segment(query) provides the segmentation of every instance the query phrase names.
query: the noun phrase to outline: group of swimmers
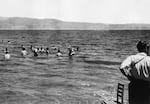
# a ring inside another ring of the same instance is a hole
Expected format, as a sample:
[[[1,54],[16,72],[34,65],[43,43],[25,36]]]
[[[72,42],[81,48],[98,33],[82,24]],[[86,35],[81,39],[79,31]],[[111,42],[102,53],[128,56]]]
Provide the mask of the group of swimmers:
[[[31,53],[32,52],[34,57],[38,57],[39,55],[46,54],[48,56],[50,53],[50,51],[48,47],[44,48],[45,47],[33,47],[31,44],[30,49]],[[76,52],[80,51],[79,50],[79,47],[70,47],[72,46],[68,47],[68,56],[71,57],[76,54]],[[23,57],[27,57],[29,53],[28,52],[24,46],[22,44],[21,46],[21,56]],[[8,52],[8,48],[6,48],[4,54],[5,52],[4,56],[4,60],[5,59],[7,60],[11,58],[11,55],[9,51]],[[59,48],[55,47],[54,50],[57,50],[56,55],[57,56],[62,56],[62,53]]]
[[[50,52],[48,47],[45,48],[41,47],[40,48],[38,47],[33,47],[31,44],[30,49],[32,53],[33,51],[33,55],[36,57],[40,54],[46,53],[44,54],[48,55]]]

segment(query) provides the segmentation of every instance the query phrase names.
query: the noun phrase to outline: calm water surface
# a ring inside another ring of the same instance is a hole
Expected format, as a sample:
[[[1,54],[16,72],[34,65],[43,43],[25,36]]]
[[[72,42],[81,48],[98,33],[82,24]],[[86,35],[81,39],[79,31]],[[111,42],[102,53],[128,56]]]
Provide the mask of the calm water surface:
[[[0,104],[101,104],[101,101],[104,101],[108,103],[113,104],[116,99],[116,89],[119,82],[125,84],[125,103],[127,100],[127,88],[128,82],[121,74],[118,68],[123,59],[125,59],[129,55],[136,53],[136,49],[135,45],[137,41],[141,39],[146,40],[150,39],[149,31],[144,30],[116,31],[95,31],[85,30],[81,31],[75,30],[60,30],[53,31],[43,30],[26,30],[22,31],[12,30],[1,30],[0,33],[0,83]],[[48,57],[43,55],[36,58],[34,57],[22,58],[20,52],[21,51],[20,47],[22,44],[29,50],[30,45],[37,46],[46,46],[51,49],[51,53]],[[67,57],[67,47],[70,45],[75,46],[79,46],[80,48],[79,52],[71,58]],[[7,46],[12,55],[11,60],[7,61],[3,59],[3,51]],[[51,47],[55,47],[53,46],[59,47],[63,53],[63,57],[56,57],[55,54]],[[8,43],[9,40],[12,43]]]

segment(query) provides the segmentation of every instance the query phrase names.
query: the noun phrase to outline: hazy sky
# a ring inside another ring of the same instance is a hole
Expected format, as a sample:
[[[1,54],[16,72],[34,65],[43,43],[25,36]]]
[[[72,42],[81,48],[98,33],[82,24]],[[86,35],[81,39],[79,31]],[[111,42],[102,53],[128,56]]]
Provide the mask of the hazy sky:
[[[53,18],[62,20],[67,21],[77,21],[86,22],[105,23],[146,23],[150,24],[150,0],[0,0],[0,16],[5,17],[23,17],[42,18]]]

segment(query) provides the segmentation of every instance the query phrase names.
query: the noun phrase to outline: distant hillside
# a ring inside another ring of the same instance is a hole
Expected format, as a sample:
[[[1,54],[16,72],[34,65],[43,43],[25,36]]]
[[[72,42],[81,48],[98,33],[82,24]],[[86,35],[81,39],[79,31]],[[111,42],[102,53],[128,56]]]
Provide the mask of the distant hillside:
[[[34,29],[48,29],[53,30],[53,29],[57,30],[55,29],[61,30],[65,29],[80,30],[125,30],[142,29],[150,29],[150,25],[148,24],[110,24],[94,23],[90,23],[74,22],[66,22],[54,19],[40,19],[24,18],[16,18],[18,17],[10,18],[6,18],[0,17],[0,28],[1,30],[6,29],[31,29],[29,30]]]

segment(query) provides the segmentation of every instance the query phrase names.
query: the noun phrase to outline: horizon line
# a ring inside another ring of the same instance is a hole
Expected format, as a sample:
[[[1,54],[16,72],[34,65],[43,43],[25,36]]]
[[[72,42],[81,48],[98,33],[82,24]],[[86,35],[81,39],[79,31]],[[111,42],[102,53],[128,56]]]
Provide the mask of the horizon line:
[[[13,18],[22,18],[29,19],[42,20],[55,20],[63,22],[67,22],[70,23],[68,22],[73,23],[85,23],[94,24],[98,24],[111,25],[150,25],[150,23],[111,23],[97,22],[91,22],[79,21],[75,21],[65,20],[54,18],[43,18],[29,17],[21,17],[17,16],[9,17],[0,16],[0,18],[6,19]]]

